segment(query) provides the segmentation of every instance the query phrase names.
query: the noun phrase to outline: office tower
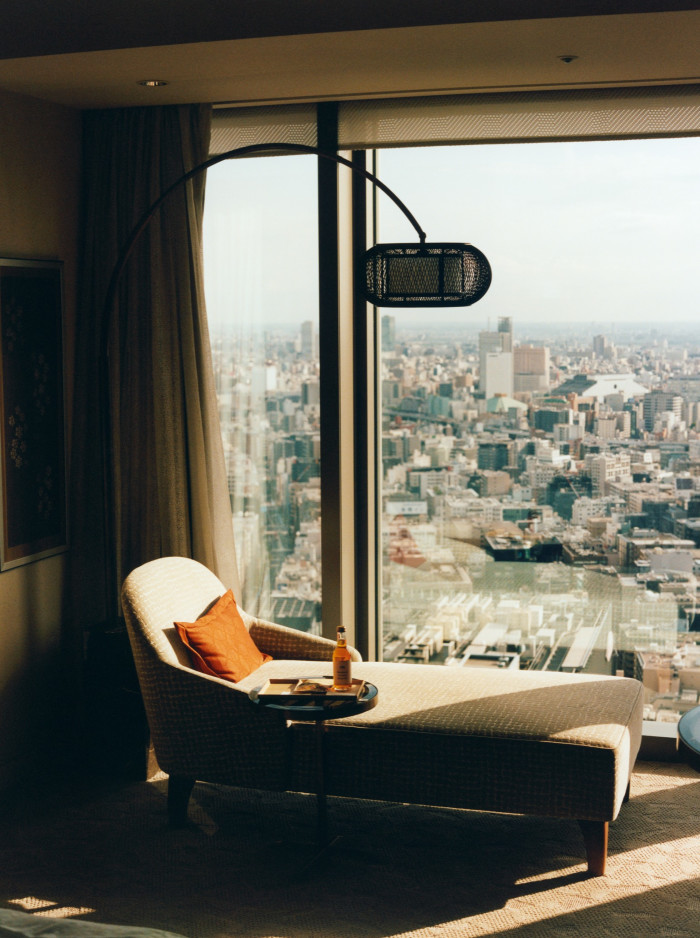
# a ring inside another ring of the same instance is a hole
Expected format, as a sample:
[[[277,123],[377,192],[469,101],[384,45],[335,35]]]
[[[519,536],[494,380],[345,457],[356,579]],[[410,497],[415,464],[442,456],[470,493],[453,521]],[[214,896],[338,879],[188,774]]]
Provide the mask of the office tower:
[[[572,410],[565,406],[546,405],[536,409],[533,414],[534,428],[549,433],[553,433],[555,425],[567,425],[572,423]]]
[[[303,407],[314,406],[320,405],[320,382],[317,380],[313,381],[306,381],[301,383],[301,402]]]
[[[629,453],[609,453],[587,455],[584,460],[585,468],[591,478],[593,494],[600,495],[607,495],[609,484],[614,481],[631,481],[631,462]]]
[[[395,337],[395,317],[390,315],[384,315],[381,319],[381,351],[386,352],[393,351],[396,342]]]
[[[301,356],[306,359],[313,361],[316,357],[315,328],[313,321],[308,320],[301,323]]]
[[[497,332],[489,331],[481,331],[479,334],[479,352],[480,382],[483,384],[486,368],[486,356],[491,353],[496,353],[502,351],[501,334]]]
[[[646,394],[643,400],[643,413],[645,430],[652,432],[654,429],[656,417],[663,413],[670,412],[680,421],[683,398],[666,390],[655,389]]]
[[[601,359],[605,357],[607,346],[607,339],[605,335],[596,335],[593,339],[593,353],[594,357]]]
[[[498,333],[501,338],[501,350],[505,352],[512,352],[513,348],[512,321],[512,317],[499,317],[498,322]]]
[[[550,352],[549,348],[541,346],[524,345],[516,347],[513,351],[514,388],[515,392],[526,391],[545,390],[549,388]]]
[[[485,441],[478,444],[477,463],[479,469],[498,470],[502,469],[510,464],[512,456],[512,444],[507,441]]]
[[[511,317],[501,317],[498,321],[498,331],[483,331],[479,333],[479,349],[480,369],[479,386],[487,400],[497,394],[513,395],[513,364],[512,321]]]
[[[513,352],[501,352],[488,352],[485,358],[485,368],[480,383],[487,401],[498,394],[513,397]]]

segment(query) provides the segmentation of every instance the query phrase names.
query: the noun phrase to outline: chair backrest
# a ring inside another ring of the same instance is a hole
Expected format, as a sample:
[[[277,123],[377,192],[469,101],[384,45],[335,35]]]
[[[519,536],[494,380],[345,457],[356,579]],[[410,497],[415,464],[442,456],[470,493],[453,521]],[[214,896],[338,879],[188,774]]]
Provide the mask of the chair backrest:
[[[172,775],[238,786],[282,790],[287,786],[289,772],[286,722],[281,714],[252,705],[247,694],[230,682],[198,672],[192,668],[188,652],[180,640],[174,625],[176,621],[195,622],[226,590],[220,580],[202,564],[187,558],[165,557],[142,565],[128,575],[122,588],[122,605],[156,757],[161,770]]]
[[[191,667],[189,655],[174,626],[175,621],[195,622],[226,590],[220,580],[207,568],[198,562],[185,557],[165,557],[147,563],[135,569],[127,576],[122,589],[122,603],[136,658],[139,650],[145,654],[149,648],[161,661]]]

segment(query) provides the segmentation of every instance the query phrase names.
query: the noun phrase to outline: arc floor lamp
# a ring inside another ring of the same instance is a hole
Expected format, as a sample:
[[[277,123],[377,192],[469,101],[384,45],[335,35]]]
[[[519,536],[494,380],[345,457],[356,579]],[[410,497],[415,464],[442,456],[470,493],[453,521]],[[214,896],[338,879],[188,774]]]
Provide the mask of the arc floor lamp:
[[[372,173],[359,167],[340,155],[311,146],[291,143],[263,143],[239,147],[214,156],[185,173],[169,186],[146,210],[124,243],[112,273],[105,301],[105,316],[109,315],[122,272],[139,238],[168,196],[185,183],[220,162],[270,151],[314,155],[345,165],[355,173],[365,177],[385,193],[402,211],[418,234],[418,243],[377,244],[366,252],[364,258],[364,297],[372,305],[404,308],[469,306],[481,299],[490,287],[492,275],[488,260],[480,250],[470,244],[455,242],[426,242],[426,236],[413,215],[395,193]]]
[[[261,143],[236,148],[216,155],[196,166],[175,180],[145,211],[122,246],[111,275],[105,298],[102,316],[101,344],[103,427],[106,589],[108,598],[115,586],[112,581],[115,572],[113,532],[113,490],[110,415],[111,406],[108,373],[108,324],[123,271],[142,234],[170,194],[192,179],[220,162],[267,152],[278,152],[315,155],[341,164],[370,181],[393,201],[407,218],[417,233],[419,242],[376,244],[363,257],[364,278],[357,278],[367,302],[380,307],[406,308],[470,306],[484,296],[491,284],[492,274],[488,260],[480,250],[469,244],[456,242],[426,242],[426,235],[412,214],[395,193],[372,173],[359,167],[340,155],[311,146],[291,143]]]

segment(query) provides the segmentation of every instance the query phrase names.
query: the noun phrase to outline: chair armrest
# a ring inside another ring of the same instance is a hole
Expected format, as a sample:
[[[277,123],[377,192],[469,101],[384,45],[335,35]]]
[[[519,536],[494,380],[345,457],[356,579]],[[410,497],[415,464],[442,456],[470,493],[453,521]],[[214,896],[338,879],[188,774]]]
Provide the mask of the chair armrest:
[[[149,679],[142,685],[143,697],[158,765],[166,773],[243,787],[282,790],[288,785],[288,740],[285,714],[254,705],[246,693],[223,679],[203,674],[185,666],[168,664],[153,658],[145,663]]]
[[[250,634],[259,649],[276,659],[305,660],[330,660],[336,641],[256,618],[251,617]],[[361,661],[362,657],[356,649],[349,645],[353,661]]]

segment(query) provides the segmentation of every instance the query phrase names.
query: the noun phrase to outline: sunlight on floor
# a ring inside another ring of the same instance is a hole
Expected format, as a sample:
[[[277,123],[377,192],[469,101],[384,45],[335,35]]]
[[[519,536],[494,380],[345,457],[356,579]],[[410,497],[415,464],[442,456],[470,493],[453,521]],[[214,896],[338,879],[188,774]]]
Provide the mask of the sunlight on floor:
[[[65,918],[94,913],[96,911],[94,908],[61,906],[50,900],[46,900],[35,897],[26,897],[22,898],[7,900],[9,904],[18,906],[23,910],[42,917]]]
[[[642,787],[645,794],[659,791],[664,791],[673,786],[697,785],[700,780],[700,774],[689,774],[686,766],[681,763],[650,763],[648,769],[643,762],[637,762],[634,772],[636,777],[632,782],[631,797],[634,798],[636,793],[639,793]],[[671,786],[668,780],[672,780]]]

